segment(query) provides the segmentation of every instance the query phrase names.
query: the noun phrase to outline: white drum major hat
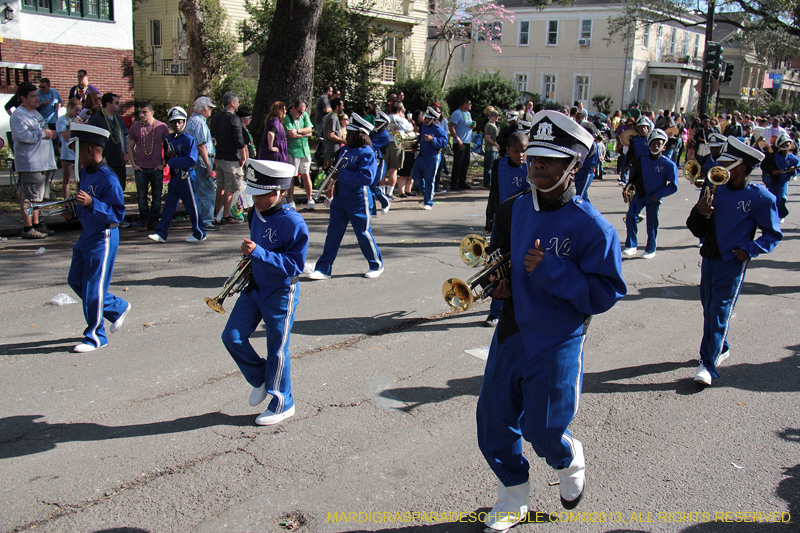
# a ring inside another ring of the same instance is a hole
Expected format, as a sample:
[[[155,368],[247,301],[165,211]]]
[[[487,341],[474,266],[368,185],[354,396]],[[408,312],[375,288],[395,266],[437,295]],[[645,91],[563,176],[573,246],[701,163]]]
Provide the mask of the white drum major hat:
[[[719,159],[719,162],[733,162],[739,160],[748,167],[753,168],[758,167],[766,155],[754,147],[749,146],[734,136],[728,136],[724,150]]]
[[[374,126],[365,119],[356,113],[354,111],[351,115],[350,121],[345,130],[356,131],[369,135],[373,130]]]
[[[245,171],[246,182],[245,193],[254,196],[266,194],[278,190],[286,190],[291,187],[296,172],[294,165],[286,163],[264,160],[247,159],[246,172]]]
[[[549,110],[542,110],[535,114],[533,118],[529,144],[526,151],[526,155],[531,156],[562,158],[577,157],[582,164],[593,143],[593,138],[591,134],[569,117],[557,111]]]
[[[707,142],[709,148],[714,147],[720,147],[724,146],[727,140],[725,136],[721,134],[715,132],[708,135]]]

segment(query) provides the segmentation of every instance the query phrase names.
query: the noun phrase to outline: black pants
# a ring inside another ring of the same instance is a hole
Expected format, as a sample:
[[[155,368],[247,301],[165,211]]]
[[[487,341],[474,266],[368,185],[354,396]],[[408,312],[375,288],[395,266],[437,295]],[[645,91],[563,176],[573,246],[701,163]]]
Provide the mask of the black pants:
[[[465,142],[462,147],[457,143],[453,143],[453,166],[451,180],[451,189],[467,188],[466,180],[467,172],[469,166],[471,145]]]

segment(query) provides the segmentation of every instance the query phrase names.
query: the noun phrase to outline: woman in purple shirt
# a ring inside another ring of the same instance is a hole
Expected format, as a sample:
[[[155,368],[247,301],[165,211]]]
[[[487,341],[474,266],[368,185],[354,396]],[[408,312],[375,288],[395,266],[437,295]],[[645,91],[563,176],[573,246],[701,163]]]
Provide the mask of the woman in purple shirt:
[[[286,113],[286,108],[283,102],[277,101],[272,104],[268,115],[265,121],[265,127],[257,159],[262,160],[269,160],[288,163],[288,152],[286,135],[282,123]]]

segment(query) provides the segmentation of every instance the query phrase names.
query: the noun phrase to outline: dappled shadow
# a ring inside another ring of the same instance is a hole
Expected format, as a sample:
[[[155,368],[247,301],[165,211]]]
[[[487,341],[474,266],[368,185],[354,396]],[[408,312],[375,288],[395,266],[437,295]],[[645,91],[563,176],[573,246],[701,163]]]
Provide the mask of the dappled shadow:
[[[227,279],[222,277],[206,278],[195,276],[183,275],[181,276],[167,276],[138,280],[126,280],[112,283],[111,286],[163,286],[177,288],[221,288]],[[235,264],[230,271],[233,272]]]
[[[71,342],[63,340],[65,339],[51,340],[44,340],[33,342],[22,343],[18,342],[0,345],[0,356],[24,355],[33,354],[43,354],[63,352],[69,352],[81,340],[78,336]]]
[[[59,423],[53,424],[38,420],[44,415],[19,415],[0,419],[0,433],[2,440],[0,444],[0,459],[4,459],[40,453],[53,449],[59,444],[70,442],[80,442],[130,438],[164,434],[178,433],[215,426],[254,426],[254,415],[250,414],[234,416],[218,412],[203,414],[158,422],[120,426],[109,426],[92,423]]]
[[[343,335],[352,334],[381,335],[389,333],[395,330],[414,328],[427,331],[446,331],[463,328],[471,328],[480,325],[476,322],[462,323],[453,320],[466,316],[479,317],[484,311],[475,311],[467,313],[449,313],[442,316],[429,318],[427,317],[405,318],[412,312],[408,311],[391,311],[370,316],[355,317],[319,318],[301,321],[295,321],[291,331],[295,334],[314,335]]]
[[[447,381],[446,387],[433,387],[427,386],[386,389],[380,393],[381,397],[409,404],[396,410],[409,412],[423,405],[441,403],[460,396],[478,396],[480,392],[483,376],[479,375],[474,377],[452,379]]]

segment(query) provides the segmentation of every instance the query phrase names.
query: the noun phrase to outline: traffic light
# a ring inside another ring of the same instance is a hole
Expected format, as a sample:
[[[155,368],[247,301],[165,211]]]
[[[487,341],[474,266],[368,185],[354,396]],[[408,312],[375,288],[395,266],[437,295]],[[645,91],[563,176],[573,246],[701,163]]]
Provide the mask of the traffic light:
[[[726,61],[725,65],[725,69],[723,78],[722,82],[730,82],[732,79],[733,74],[734,70],[734,64]]]
[[[704,65],[704,70],[710,71],[713,76],[718,80],[720,77],[720,72],[723,68],[723,60],[722,56],[724,49],[717,42],[709,41],[706,44],[705,58]]]

